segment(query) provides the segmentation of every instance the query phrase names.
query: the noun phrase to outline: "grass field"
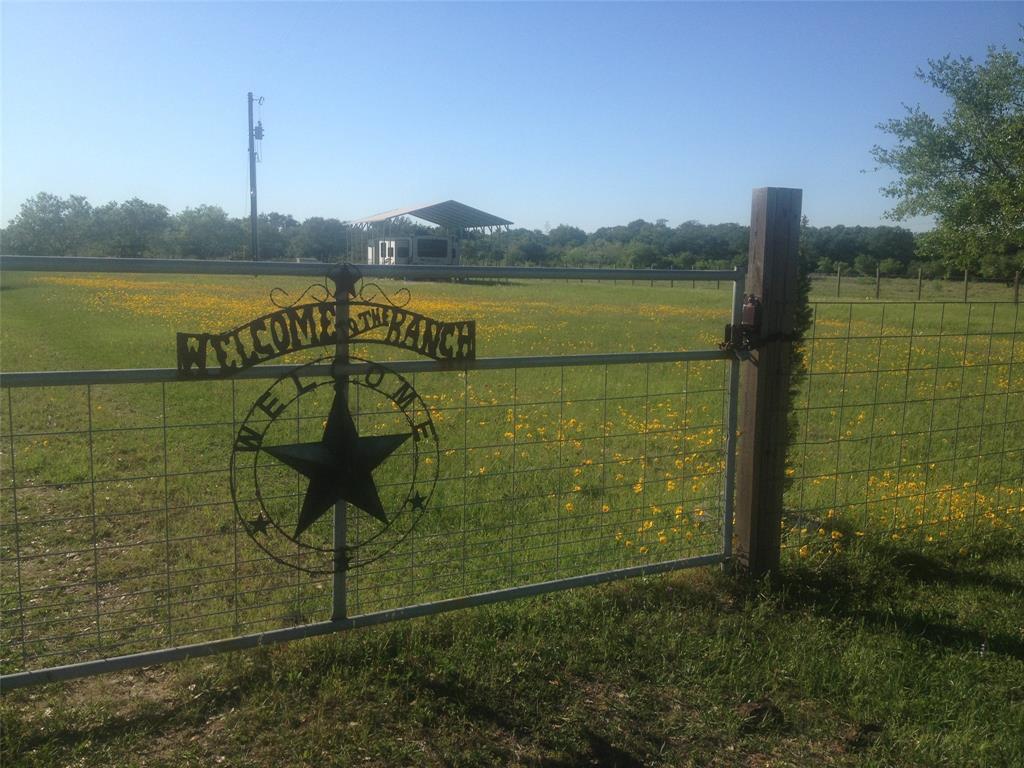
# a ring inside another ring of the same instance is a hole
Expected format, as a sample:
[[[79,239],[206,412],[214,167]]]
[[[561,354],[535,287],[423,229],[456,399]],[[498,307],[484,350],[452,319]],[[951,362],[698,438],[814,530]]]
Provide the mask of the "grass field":
[[[1002,731],[1022,722],[1019,688],[999,675],[1021,675],[1020,556],[1024,470],[1024,382],[1017,306],[983,301],[1006,298],[1003,286],[977,286],[972,305],[830,303],[824,283],[804,351],[809,373],[800,390],[784,532],[791,563],[782,584],[759,601],[717,575],[685,575],[584,592],[251,654],[150,673],[155,690],[124,701],[96,681],[65,686],[77,699],[67,717],[45,713],[42,690],[4,700],[5,750],[40,764],[79,757],[96,764],[124,762],[167,721],[198,744],[179,752],[173,739],[147,754],[151,762],[247,762],[243,742],[217,746],[219,729],[238,730],[231,705],[269,731],[275,713],[298,709],[309,755],[298,742],[261,738],[261,761],[300,762],[341,748],[348,762],[577,764],[581,762],[731,764],[890,761],[998,764],[1021,754],[1018,740]],[[233,512],[225,468],[236,427],[267,381],[10,390],[3,414],[2,627],[5,671],[325,619],[331,581],[277,566],[253,545]],[[438,481],[428,509],[410,535],[383,558],[349,575],[349,612],[365,612],[567,575],[720,551],[726,365],[716,362],[421,375],[414,381],[439,429]],[[174,366],[174,331],[222,331],[270,310],[269,289],[280,283],[297,295],[302,281],[5,274],[0,309],[3,371]],[[477,319],[479,357],[707,348],[718,342],[729,304],[728,288],[551,282],[508,286],[415,284],[411,307],[442,319]],[[327,404],[322,398],[310,412],[288,416],[289,439],[316,439]],[[282,515],[300,504],[303,489],[292,474],[268,472]],[[431,469],[422,456],[383,483],[382,496],[399,505],[411,471]],[[371,724],[350,708],[350,728],[339,734],[325,712],[350,700],[375,713]],[[387,416],[367,405],[360,414],[360,430],[387,429]],[[899,679],[913,702],[900,714],[886,700]],[[910,665],[891,680],[877,674],[881,658]],[[758,631],[779,645],[763,659],[753,649]],[[931,722],[948,697],[949,735]],[[368,534],[366,517],[352,511],[349,532]],[[386,715],[388,696],[403,702],[403,714]],[[593,725],[614,714],[621,731]],[[960,681],[943,693],[941,675]],[[273,690],[267,712],[255,703]],[[868,581],[889,578],[892,592]],[[521,693],[502,702],[504,687]]]

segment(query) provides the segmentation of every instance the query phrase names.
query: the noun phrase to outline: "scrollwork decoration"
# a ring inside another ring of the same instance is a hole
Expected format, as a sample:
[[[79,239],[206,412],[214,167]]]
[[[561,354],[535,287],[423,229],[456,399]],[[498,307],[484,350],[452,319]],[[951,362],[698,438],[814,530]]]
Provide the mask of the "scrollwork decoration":
[[[374,302],[379,298],[391,306],[398,308],[403,308],[408,305],[411,299],[411,294],[409,290],[403,287],[390,294],[383,289],[379,284],[372,282],[363,282],[360,286],[358,294],[359,301],[370,303]]]
[[[288,301],[289,291],[280,287],[271,288],[270,300],[276,307],[284,309],[296,306],[304,300],[308,298],[315,302],[325,302],[334,299],[334,293],[325,281],[314,283],[307,287],[295,300]]]

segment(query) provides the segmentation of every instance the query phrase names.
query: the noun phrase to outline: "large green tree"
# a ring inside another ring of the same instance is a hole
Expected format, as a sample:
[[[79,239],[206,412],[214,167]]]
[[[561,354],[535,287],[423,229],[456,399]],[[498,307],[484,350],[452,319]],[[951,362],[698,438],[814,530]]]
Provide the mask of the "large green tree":
[[[292,237],[288,246],[288,255],[293,258],[318,260],[324,262],[334,262],[341,261],[348,251],[349,240],[347,236],[348,230],[345,224],[333,218],[311,217],[303,222]]]
[[[221,207],[209,205],[201,205],[196,208],[187,208],[172,218],[171,237],[174,252],[183,258],[198,259],[227,259],[242,252],[246,240],[245,231],[237,220],[231,219]]]
[[[897,220],[919,215],[933,215],[936,219],[935,241],[949,267],[972,269],[986,275],[1004,277],[1024,265],[1024,62],[1021,52],[990,48],[983,64],[968,58],[944,57],[917,71],[917,77],[938,90],[951,101],[949,109],[938,119],[918,106],[908,107],[906,116],[879,124],[879,128],[895,138],[894,146],[874,146],[873,155],[880,164],[894,169],[899,177],[881,190],[897,202],[888,215]]]
[[[279,260],[287,258],[290,244],[299,231],[301,225],[290,215],[271,212],[259,214],[258,220],[259,234],[259,247],[261,260]],[[244,232],[249,233],[249,222],[245,222]]]
[[[94,247],[103,255],[136,258],[164,255],[167,249],[166,240],[169,218],[168,209],[162,205],[149,203],[138,198],[133,198],[121,203],[111,202],[94,210]]]
[[[548,237],[550,245],[557,248],[569,248],[579,246],[586,242],[587,237],[585,232],[581,229],[577,227],[565,224],[561,224],[548,232]]]
[[[48,256],[67,256],[80,255],[92,238],[92,208],[85,197],[74,195],[64,198],[43,191],[22,203],[19,213],[4,231],[3,253]]]

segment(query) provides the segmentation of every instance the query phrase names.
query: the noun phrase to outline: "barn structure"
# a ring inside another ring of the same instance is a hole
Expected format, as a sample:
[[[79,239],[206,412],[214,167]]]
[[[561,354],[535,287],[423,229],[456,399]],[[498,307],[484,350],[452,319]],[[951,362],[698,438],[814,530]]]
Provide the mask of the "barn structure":
[[[409,264],[452,265],[460,263],[460,245],[465,233],[472,230],[490,232],[507,230],[513,222],[453,200],[438,203],[392,210],[350,222],[354,230],[363,232],[365,236],[359,244],[354,243],[350,257],[353,262],[357,247],[365,248],[366,264]],[[409,226],[409,219],[416,219],[434,225],[434,230],[423,227]]]

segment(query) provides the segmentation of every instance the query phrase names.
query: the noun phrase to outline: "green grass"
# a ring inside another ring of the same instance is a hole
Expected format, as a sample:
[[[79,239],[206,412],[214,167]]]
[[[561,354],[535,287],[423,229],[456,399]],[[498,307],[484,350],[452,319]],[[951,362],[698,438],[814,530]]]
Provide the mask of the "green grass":
[[[1021,522],[1024,386],[1016,307],[1008,304],[830,304],[825,281],[815,286],[816,324],[804,350],[811,374],[798,395],[799,441],[792,451],[785,534],[787,566],[780,583],[754,593],[710,571],[639,581],[165,668],[15,693],[3,702],[5,754],[28,763],[194,764],[304,764],[329,754],[343,764],[894,764],[1012,764],[1020,758],[1021,691]],[[214,638],[325,618],[330,582],[274,566],[241,530],[230,504],[224,468],[236,425],[266,384],[242,382],[17,390],[3,403],[0,553],[23,555],[16,574],[6,559],[0,605],[4,671]],[[350,575],[350,609],[364,612],[550,578],[715,551],[720,523],[724,365],[692,364],[424,375],[415,381],[434,413],[443,450],[431,513],[385,558]],[[174,366],[174,331],[222,330],[269,310],[270,280],[4,276],[0,320],[3,371]],[[479,356],[706,348],[718,341],[729,303],[728,288],[551,282],[524,286],[412,284],[413,306],[445,319],[477,319]],[[303,440],[316,438],[324,403],[288,424]],[[281,473],[282,515],[301,500],[302,487]],[[15,453],[19,541],[14,542],[11,444]],[[393,499],[400,499],[407,469],[395,469]],[[1003,301],[1004,288],[984,285],[978,292]],[[367,407],[362,429],[386,417]],[[350,531],[369,523],[353,511]],[[19,605],[12,576],[29,598]]]
[[[778,584],[747,587],[710,570],[622,583],[169,666],[16,692],[1,703],[5,765],[435,765],[802,766],[806,765],[1013,766],[1024,760],[1020,734],[1024,719],[1024,642],[1019,621],[1024,569],[1018,542],[1006,540],[967,559],[936,549],[926,556],[876,547],[821,567],[788,566]]]

